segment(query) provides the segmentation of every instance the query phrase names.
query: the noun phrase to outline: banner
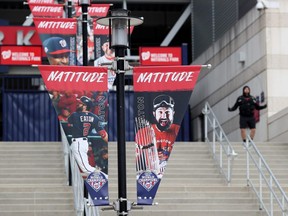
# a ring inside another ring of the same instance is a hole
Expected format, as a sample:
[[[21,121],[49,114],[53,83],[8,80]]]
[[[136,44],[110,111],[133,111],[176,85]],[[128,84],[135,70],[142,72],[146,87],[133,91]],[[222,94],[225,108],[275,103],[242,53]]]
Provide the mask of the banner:
[[[53,0],[27,0],[28,4],[34,4],[32,3],[39,4],[43,4],[41,5],[48,4],[54,4],[55,1]]]
[[[140,47],[139,49],[140,63],[143,66],[157,66],[163,65],[161,66],[168,65],[181,65],[182,63],[182,51],[181,47]]]
[[[60,18],[63,17],[64,9],[63,10],[63,5],[51,4],[35,4],[29,3],[29,7],[31,12],[34,18],[35,17],[52,17],[56,18],[56,17]]]
[[[176,66],[172,67],[160,66],[158,67],[134,67],[133,72],[134,94],[135,124],[136,169],[137,195],[137,205],[152,205],[153,201],[162,178],[176,138],[191,95],[202,66]]]
[[[75,19],[71,18],[33,18],[36,29],[40,38],[42,42],[43,48],[47,56],[50,65],[77,65],[76,60],[76,40],[77,24]]]
[[[85,183],[94,205],[109,205],[108,186],[108,135],[107,131],[108,113],[107,73],[107,68],[103,67],[59,66],[42,65],[38,66],[51,99],[70,146],[73,155],[78,165],[80,170],[86,178]]]
[[[42,45],[41,41],[38,35],[34,26],[0,26],[0,36],[1,34],[0,41],[1,45],[35,45],[33,46]]]
[[[88,16],[89,14],[87,25],[87,37],[88,61],[93,60],[95,60],[94,45],[94,35],[93,30],[94,32],[93,23],[93,19],[90,18],[93,17],[105,17],[107,14],[109,10],[110,6],[110,4],[93,4],[88,7]],[[82,20],[78,18],[77,25],[78,23],[77,40],[77,57],[78,65],[83,65],[83,46],[82,29]],[[76,17],[77,17],[81,16],[82,12],[82,7],[80,6],[76,6],[72,9],[76,10]]]
[[[107,16],[110,6],[110,4],[91,4],[88,8],[88,14],[90,17],[95,18],[103,17]],[[76,14],[77,17],[81,16],[82,12],[82,7],[80,6],[75,6]]]
[[[3,65],[26,65],[41,64],[42,60],[42,47],[40,46],[0,46],[0,54],[1,52],[0,60],[0,64]]]

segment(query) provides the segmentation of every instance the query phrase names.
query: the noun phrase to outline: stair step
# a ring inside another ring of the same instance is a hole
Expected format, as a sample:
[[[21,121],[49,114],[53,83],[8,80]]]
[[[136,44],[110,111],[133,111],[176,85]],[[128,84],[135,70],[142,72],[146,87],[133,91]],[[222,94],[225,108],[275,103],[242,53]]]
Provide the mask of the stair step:
[[[145,206],[143,210],[131,210],[129,215],[142,216],[147,215],[164,216],[186,216],[190,215],[205,216],[259,216],[265,215],[259,209],[256,198],[250,187],[247,186],[246,175],[246,154],[241,143],[232,143],[239,155],[233,162],[232,181],[228,186],[213,159],[207,143],[177,142],[171,155],[163,178],[154,201],[160,204],[156,206]],[[7,216],[53,216],[75,216],[73,194],[73,188],[68,186],[64,166],[62,143],[58,142],[45,143],[13,142],[4,144],[0,142],[0,216]],[[288,171],[286,155],[288,150],[288,145],[277,144],[266,147],[265,143],[256,144],[263,149],[270,167],[275,167],[275,175],[282,181],[287,181]],[[126,142],[127,164],[127,199],[136,202],[135,142]],[[118,180],[117,145],[112,141],[109,145],[109,196],[110,202],[118,200]],[[114,216],[116,211],[101,211],[102,207],[98,207],[101,216]],[[16,149],[20,149],[12,163],[9,160],[9,154]],[[259,177],[255,168],[251,168],[250,177],[255,180]],[[263,192],[263,201],[268,202],[269,192],[264,187]],[[275,211],[274,216],[280,216],[280,212]],[[288,182],[283,187],[288,190]],[[275,149],[269,153],[269,147]],[[228,163],[224,161],[224,166]],[[279,146],[280,150],[276,150]]]

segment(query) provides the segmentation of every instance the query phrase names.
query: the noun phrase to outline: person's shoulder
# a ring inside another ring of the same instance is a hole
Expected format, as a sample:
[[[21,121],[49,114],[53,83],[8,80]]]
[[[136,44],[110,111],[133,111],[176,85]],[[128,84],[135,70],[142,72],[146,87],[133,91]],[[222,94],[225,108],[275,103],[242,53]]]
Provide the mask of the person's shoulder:
[[[241,95],[236,98],[238,99],[243,99],[244,97],[245,96]]]
[[[101,56],[95,60],[94,61],[94,66],[101,66],[101,64],[103,60],[103,56]]]
[[[171,130],[175,131],[179,130],[180,126],[181,125],[176,124],[172,124],[170,128],[171,128]]]

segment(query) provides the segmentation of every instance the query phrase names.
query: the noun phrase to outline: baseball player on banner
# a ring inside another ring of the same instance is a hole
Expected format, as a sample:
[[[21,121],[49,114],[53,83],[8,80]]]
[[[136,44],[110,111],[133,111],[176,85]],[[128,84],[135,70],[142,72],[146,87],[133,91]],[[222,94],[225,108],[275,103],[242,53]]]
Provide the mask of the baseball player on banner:
[[[72,132],[73,136],[71,145],[71,149],[81,171],[88,174],[95,171],[97,169],[89,164],[88,156],[87,154],[89,146],[88,140],[88,136],[94,128],[97,132],[106,143],[108,143],[108,135],[105,129],[99,125],[100,120],[96,114],[90,112],[92,105],[92,100],[85,96],[81,96],[76,112],[72,113],[68,120],[69,126],[72,127]]]

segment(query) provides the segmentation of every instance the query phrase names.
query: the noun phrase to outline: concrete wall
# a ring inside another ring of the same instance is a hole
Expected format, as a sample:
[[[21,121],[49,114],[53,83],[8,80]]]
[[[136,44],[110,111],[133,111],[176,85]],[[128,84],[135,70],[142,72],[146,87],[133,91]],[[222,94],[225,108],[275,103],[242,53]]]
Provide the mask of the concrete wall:
[[[258,11],[253,9],[222,37],[193,62],[193,64],[212,64],[212,69],[202,69],[200,76],[196,85],[190,101],[192,116],[193,141],[201,140],[201,111],[206,101],[210,104],[227,135],[230,141],[240,141],[239,118],[238,111],[232,112],[227,111],[228,106],[233,106],[238,96],[242,94],[242,89],[244,85],[249,85],[251,89],[251,94],[256,97],[261,95],[262,90],[265,94],[265,100],[262,104],[268,103],[268,109],[260,111],[260,121],[256,126],[257,130],[255,138],[255,141],[264,141],[269,140],[268,125],[268,118],[288,106],[288,92],[287,88],[288,78],[288,67],[285,63],[285,57],[287,62],[288,44],[283,41],[288,38],[288,6],[285,0],[279,0],[281,9],[269,9]]]
[[[268,119],[268,133],[269,141],[282,142],[286,142],[287,144],[288,138],[288,123],[287,125],[288,119],[288,108],[282,110]]]

